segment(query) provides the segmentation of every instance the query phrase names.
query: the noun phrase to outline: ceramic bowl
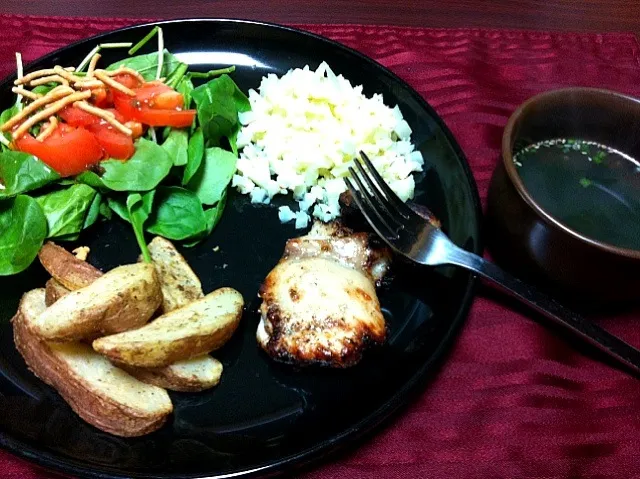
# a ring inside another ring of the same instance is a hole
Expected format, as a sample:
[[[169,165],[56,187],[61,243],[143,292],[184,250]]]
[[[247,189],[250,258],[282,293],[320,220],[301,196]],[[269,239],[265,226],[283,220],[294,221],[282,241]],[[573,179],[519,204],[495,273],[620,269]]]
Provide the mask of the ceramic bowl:
[[[513,273],[535,283],[558,297],[580,304],[607,304],[640,300],[640,250],[623,248],[588,237],[568,227],[542,208],[539,200],[525,186],[514,161],[514,155],[521,148],[542,141],[558,138],[577,138],[605,144],[634,158],[640,158],[640,100],[611,91],[587,88],[567,88],[543,93],[528,100],[512,114],[504,131],[502,145],[502,157],[491,179],[487,203],[487,245],[494,260]],[[622,226],[629,219],[620,217],[619,221]]]

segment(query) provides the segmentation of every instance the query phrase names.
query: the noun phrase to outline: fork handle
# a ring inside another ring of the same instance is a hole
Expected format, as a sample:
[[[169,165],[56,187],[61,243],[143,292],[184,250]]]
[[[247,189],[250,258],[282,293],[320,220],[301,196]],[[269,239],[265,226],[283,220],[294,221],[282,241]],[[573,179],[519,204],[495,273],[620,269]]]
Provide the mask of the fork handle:
[[[469,252],[459,249],[451,259],[451,263],[471,270],[499,286],[509,294],[525,303],[559,325],[564,327],[634,372],[640,375],[640,351],[592,322],[563,306],[543,293],[506,272],[495,264]]]

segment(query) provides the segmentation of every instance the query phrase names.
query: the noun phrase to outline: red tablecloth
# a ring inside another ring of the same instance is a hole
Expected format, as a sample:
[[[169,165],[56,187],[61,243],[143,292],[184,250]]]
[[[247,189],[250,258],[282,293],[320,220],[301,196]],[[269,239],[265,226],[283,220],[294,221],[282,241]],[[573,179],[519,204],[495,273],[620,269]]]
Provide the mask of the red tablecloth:
[[[545,478],[640,478],[640,382],[570,350],[546,330],[501,302],[501,296],[483,293],[475,303],[466,324],[448,360],[431,387],[397,419],[357,449],[305,474],[307,478]],[[493,169],[498,160],[502,131],[509,115],[519,103],[537,92],[563,86],[576,85],[604,87],[630,94],[640,94],[639,44],[633,35],[617,34],[608,35],[484,30],[478,29],[442,30],[371,26],[302,25],[305,29],[336,39],[380,61],[413,86],[427,99],[450,126],[468,157],[483,198]],[[20,50],[26,62],[73,41],[135,22],[127,19],[59,19],[0,15],[0,76],[14,69],[13,51]],[[56,476],[0,451],[2,478],[36,479]],[[607,328],[640,346],[640,311],[604,320]]]

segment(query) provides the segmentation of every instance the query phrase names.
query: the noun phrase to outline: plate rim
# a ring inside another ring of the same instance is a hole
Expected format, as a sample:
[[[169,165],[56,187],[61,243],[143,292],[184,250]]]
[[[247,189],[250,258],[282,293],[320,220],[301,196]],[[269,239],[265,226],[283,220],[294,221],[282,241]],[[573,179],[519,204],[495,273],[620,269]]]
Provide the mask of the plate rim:
[[[101,479],[161,478],[166,479],[206,479],[249,478],[260,477],[264,474],[272,476],[320,465],[322,459],[333,455],[338,451],[352,451],[358,447],[357,443],[366,438],[371,439],[383,424],[390,424],[395,416],[399,415],[402,409],[408,407],[437,375],[451,350],[454,342],[467,319],[480,281],[476,275],[469,273],[459,311],[452,319],[449,328],[430,358],[421,365],[404,385],[393,394],[384,404],[350,428],[295,454],[279,458],[264,465],[235,472],[211,475],[174,473],[151,474],[139,473],[127,474],[99,471],[75,459],[61,460],[58,454],[30,446],[27,442],[12,437],[0,429],[0,447],[15,456],[55,472],[86,478]],[[45,61],[64,51],[112,34],[134,29],[178,23],[205,23],[250,25],[288,32],[328,44],[371,64],[404,88],[431,116],[442,132],[459,159],[471,192],[475,222],[474,232],[477,239],[473,253],[482,254],[485,242],[482,226],[482,208],[478,187],[467,157],[459,143],[445,122],[427,100],[402,78],[375,59],[355,49],[328,37],[286,24],[233,17],[182,17],[169,19],[137,22],[126,26],[102,32],[67,44],[35,59],[24,65],[25,71],[34,64]],[[6,76],[0,81],[0,90],[15,78],[14,73]],[[318,24],[318,26],[331,26],[331,24]]]

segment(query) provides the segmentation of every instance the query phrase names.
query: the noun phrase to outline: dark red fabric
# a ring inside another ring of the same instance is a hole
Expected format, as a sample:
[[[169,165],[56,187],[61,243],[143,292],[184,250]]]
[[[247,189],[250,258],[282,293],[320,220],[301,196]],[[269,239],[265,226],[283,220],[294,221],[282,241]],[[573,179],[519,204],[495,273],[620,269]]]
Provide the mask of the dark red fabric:
[[[305,473],[307,479],[344,478],[583,478],[640,478],[640,382],[574,352],[552,334],[486,291],[477,299],[455,347],[433,384],[400,416],[356,450]],[[452,30],[366,26],[300,25],[305,29],[336,39],[380,61],[413,86],[431,103],[451,128],[468,157],[483,199],[500,150],[501,134],[508,117],[518,104],[537,92],[562,86],[579,85],[603,87],[631,94],[640,94],[639,44],[633,35],[617,34],[604,35],[468,29]],[[20,50],[27,62],[77,39],[136,22],[128,19],[57,19],[0,15],[0,76],[14,69],[13,51]],[[1,451],[2,478],[28,479],[57,477]],[[605,326],[640,347],[640,311],[604,320]]]

